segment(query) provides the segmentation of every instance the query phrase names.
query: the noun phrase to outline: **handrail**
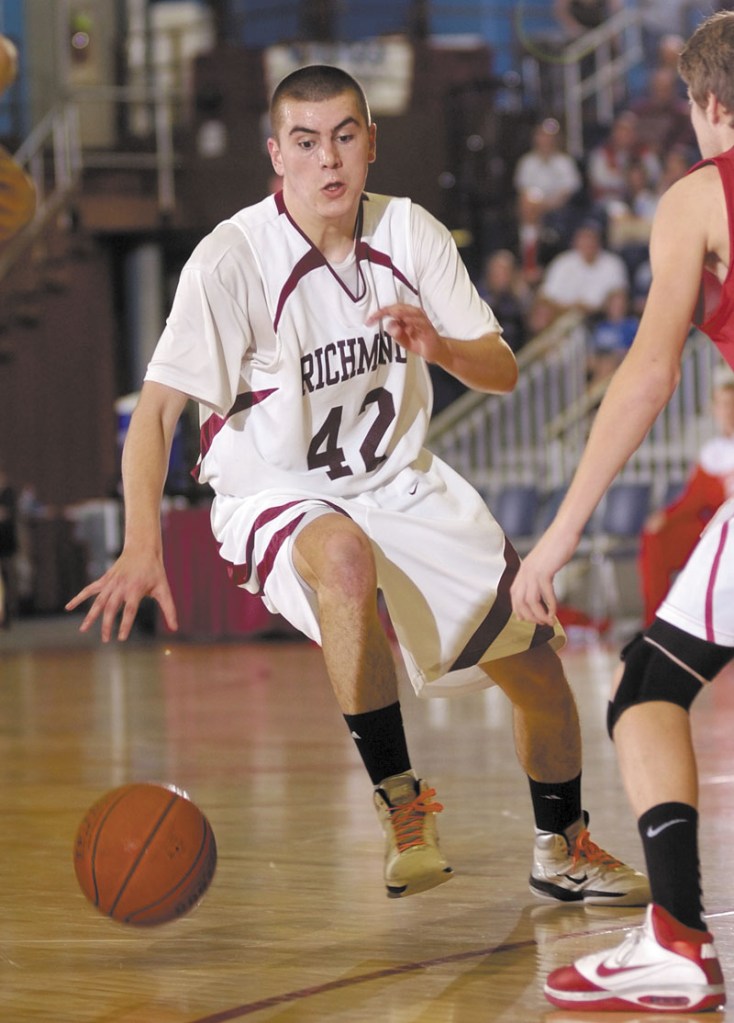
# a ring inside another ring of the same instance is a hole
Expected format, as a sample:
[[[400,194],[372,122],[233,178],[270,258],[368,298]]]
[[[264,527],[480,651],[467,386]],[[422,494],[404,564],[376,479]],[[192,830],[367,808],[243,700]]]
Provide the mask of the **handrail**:
[[[36,190],[37,202],[35,214],[30,223],[5,245],[0,252],[0,282],[4,279],[13,265],[27,250],[49,221],[63,209],[77,185],[81,171],[81,151],[79,143],[78,111],[72,104],[66,103],[55,107],[44,116],[14,154],[14,160],[30,174]]]
[[[162,215],[166,216],[174,211],[176,202],[175,171],[178,162],[174,145],[174,108],[181,98],[169,89],[153,88],[143,85],[124,86],[99,86],[75,89],[71,95],[71,100],[79,110],[79,117],[82,122],[84,108],[91,103],[119,103],[135,107],[149,108],[152,112],[150,120],[154,145],[151,152],[132,152],[115,147],[104,149],[83,148],[81,152],[83,168],[106,169],[130,169],[148,168],[156,171],[158,206]]]
[[[532,482],[543,493],[568,485],[585,445],[593,418],[606,390],[606,381],[589,388],[586,383],[586,332],[580,320],[566,317],[552,326],[558,329],[545,332],[518,352],[520,374],[516,390],[504,396],[468,392],[433,419],[426,444],[487,494],[498,493],[504,486]],[[718,355],[709,340],[697,330],[693,330],[683,350],[680,383],[641,444],[620,472],[620,479],[648,481],[658,501],[672,483],[686,478],[703,442],[711,435],[710,398]]]
[[[582,313],[575,311],[569,311],[559,317],[551,324],[522,347],[515,356],[520,374],[531,364],[559,346],[567,337],[585,321]],[[484,404],[488,397],[485,393],[469,390],[443,409],[432,418],[428,434],[428,441],[429,446],[444,434],[449,432],[474,409]]]
[[[644,60],[642,36],[642,16],[639,10],[626,7],[613,15],[596,28],[590,30],[565,47],[563,55],[564,69],[564,96],[567,148],[574,157],[581,158],[584,151],[583,128],[583,101],[591,97],[596,97],[598,119],[602,123],[611,123],[614,110],[614,83],[623,79],[629,71]],[[603,59],[597,62],[596,69],[587,75],[582,75],[582,58],[598,53]],[[618,46],[616,56],[613,49],[616,42]]]
[[[68,100],[55,106],[45,114],[14,154],[14,160],[30,174],[36,188],[37,206],[33,220],[0,250],[0,281],[40,233],[46,223],[63,209],[77,188],[85,170],[149,169],[155,171],[158,208],[162,218],[174,212],[176,203],[175,172],[179,161],[174,148],[173,108],[177,98],[169,91],[140,86],[102,87],[75,90]],[[90,103],[111,101],[150,107],[152,111],[151,119],[153,144],[150,152],[131,151],[116,147],[107,150],[84,148],[82,143],[84,107]]]

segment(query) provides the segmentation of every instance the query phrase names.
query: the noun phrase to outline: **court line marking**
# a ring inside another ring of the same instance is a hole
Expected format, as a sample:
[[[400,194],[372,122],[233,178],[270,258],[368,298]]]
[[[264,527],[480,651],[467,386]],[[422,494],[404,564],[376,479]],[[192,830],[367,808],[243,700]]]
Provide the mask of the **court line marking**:
[[[227,1023],[269,1008],[299,1001],[325,993],[387,978],[396,977],[434,967],[538,946],[535,938],[521,941],[496,945],[388,967],[355,976],[345,977],[273,996],[197,1018],[191,1023]],[[558,935],[564,938],[589,936],[600,932],[593,930]],[[629,930],[629,923],[611,930]]]
[[[322,994],[383,979],[404,975],[433,967],[530,948],[538,945],[535,938],[521,941],[496,945],[388,967],[355,976],[345,977],[308,987],[298,989],[213,1013],[192,1021],[192,1023],[230,1023],[266,1009],[300,1001]],[[630,924],[626,923],[611,927],[563,933],[553,937],[551,941],[597,936],[601,934],[630,930]],[[707,918],[718,918],[734,915],[734,909],[706,914]]]

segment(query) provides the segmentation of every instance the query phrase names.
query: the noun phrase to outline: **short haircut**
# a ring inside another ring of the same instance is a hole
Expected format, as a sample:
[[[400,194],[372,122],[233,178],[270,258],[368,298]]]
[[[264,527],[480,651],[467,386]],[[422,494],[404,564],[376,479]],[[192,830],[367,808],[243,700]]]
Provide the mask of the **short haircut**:
[[[681,76],[688,87],[691,98],[699,107],[705,108],[710,94],[714,94],[723,106],[734,116],[734,11],[720,11],[702,22],[685,45],[679,57],[679,69]]]
[[[282,104],[289,99],[304,102],[319,102],[333,98],[349,91],[355,96],[361,113],[368,127],[371,123],[371,116],[366,96],[362,87],[350,74],[338,67],[329,65],[310,65],[296,70],[285,77],[275,88],[270,105],[270,119],[272,132],[275,136],[280,126]]]

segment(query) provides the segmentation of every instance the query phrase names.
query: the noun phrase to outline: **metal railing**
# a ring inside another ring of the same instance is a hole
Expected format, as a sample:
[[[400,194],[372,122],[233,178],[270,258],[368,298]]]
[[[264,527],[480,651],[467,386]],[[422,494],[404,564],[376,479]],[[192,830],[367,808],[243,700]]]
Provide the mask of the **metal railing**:
[[[30,174],[36,188],[37,208],[32,222],[0,250],[0,281],[4,278],[13,264],[25,252],[47,223],[67,206],[80,187],[84,173],[91,171],[152,172],[158,211],[162,220],[174,211],[176,204],[175,172],[179,162],[174,144],[175,109],[179,99],[166,92],[140,87],[106,87],[76,91],[72,100],[59,104],[46,114],[14,154],[14,160]],[[102,148],[85,147],[83,143],[85,110],[98,103],[123,105],[129,118],[143,114],[151,123],[150,140],[146,147],[133,148],[121,145]]]
[[[427,446],[470,480],[489,500],[508,486],[534,484],[541,493],[549,494],[569,484],[583,450],[593,418],[604,394],[605,383],[589,389],[586,379],[587,330],[581,317],[569,313],[518,352],[520,374],[516,389],[510,395],[487,395],[469,391],[433,419]],[[721,361],[712,343],[698,331],[693,331],[683,351],[680,384],[641,445],[621,471],[618,479],[651,483],[654,504],[660,503],[672,484],[686,479],[704,441],[712,435],[710,404],[715,366]]]
[[[101,147],[80,145],[80,170],[117,170],[128,171],[151,170],[155,176],[158,207],[162,216],[173,213],[176,203],[175,171],[179,161],[174,148],[174,125],[177,121],[177,111],[182,101],[180,93],[146,86],[97,86],[87,89],[75,89],[70,103],[76,108],[82,142],[85,113],[101,105],[113,114],[113,122],[138,127],[126,137],[137,140],[135,146],[122,141]]]
[[[610,124],[614,116],[616,91],[626,83],[629,72],[644,61],[641,13],[634,8],[623,8],[597,28],[585,33],[563,50],[564,99],[567,148],[574,157],[581,158],[584,152],[583,125],[583,104],[591,99],[595,105],[596,120],[601,124]],[[592,56],[593,70],[587,73],[584,68],[584,60]]]
[[[15,153],[13,158],[31,177],[36,188],[37,204],[33,220],[3,247],[0,253],[0,282],[4,279],[12,266],[28,249],[52,217],[58,214],[67,204],[79,181],[82,163],[79,136],[78,110],[73,104],[63,104],[47,113]]]
[[[569,312],[520,350],[517,357],[520,372],[517,386],[510,395],[490,395],[469,391],[432,419],[427,446],[470,480],[485,494],[495,493],[510,484],[533,483],[544,489],[549,489],[564,482],[567,476],[567,456],[562,448],[582,426],[571,423],[558,441],[549,439],[548,428],[567,408],[578,406],[586,389],[586,355],[587,331],[582,316]],[[580,445],[576,439],[574,450]]]

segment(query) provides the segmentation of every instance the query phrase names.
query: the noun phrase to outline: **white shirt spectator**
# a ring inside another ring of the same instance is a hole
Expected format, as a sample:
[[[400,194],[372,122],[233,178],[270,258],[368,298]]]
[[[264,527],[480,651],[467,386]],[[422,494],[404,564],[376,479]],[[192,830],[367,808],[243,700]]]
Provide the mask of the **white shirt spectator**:
[[[553,203],[575,193],[581,186],[582,182],[580,173],[575,161],[568,153],[560,151],[545,155],[531,150],[521,156],[516,166],[513,182],[517,192],[536,191],[538,200]]]
[[[602,248],[599,230],[591,226],[582,226],[576,231],[572,248],[558,255],[549,263],[540,287],[541,297],[559,308],[580,308],[592,313],[602,311],[611,293],[629,290],[629,280],[625,263],[620,256]]]

